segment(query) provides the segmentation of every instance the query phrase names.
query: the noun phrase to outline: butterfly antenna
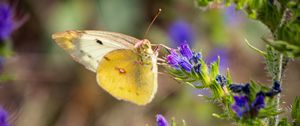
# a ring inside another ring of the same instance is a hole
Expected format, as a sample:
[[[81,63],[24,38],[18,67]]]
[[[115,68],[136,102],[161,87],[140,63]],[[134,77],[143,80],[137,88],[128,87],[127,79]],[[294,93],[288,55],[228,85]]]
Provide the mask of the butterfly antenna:
[[[159,11],[157,13],[149,25],[144,35],[144,39],[146,37],[152,25],[156,19],[160,14],[162,10],[161,8],[157,10]]]

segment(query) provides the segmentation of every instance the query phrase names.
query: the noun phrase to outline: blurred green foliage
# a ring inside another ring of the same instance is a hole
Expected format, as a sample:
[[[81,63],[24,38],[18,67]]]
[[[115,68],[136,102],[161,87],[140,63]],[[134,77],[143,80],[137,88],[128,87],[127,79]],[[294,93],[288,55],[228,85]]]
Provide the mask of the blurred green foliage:
[[[300,5],[299,1],[282,0],[276,1],[278,0],[236,0],[230,1],[232,0],[227,0],[225,5],[229,6],[231,2],[235,4],[237,10],[243,10],[247,13],[250,18],[255,19],[260,21],[268,27],[272,33],[273,39],[271,45],[276,49],[286,54],[290,57],[296,57],[300,56],[299,51],[300,53],[300,23],[299,19],[300,15]],[[196,0],[199,6],[206,6],[210,4],[217,3],[222,3],[222,1],[216,0]]]
[[[293,125],[298,126],[300,125],[300,97],[296,97],[292,106],[292,112],[291,113],[293,121]]]

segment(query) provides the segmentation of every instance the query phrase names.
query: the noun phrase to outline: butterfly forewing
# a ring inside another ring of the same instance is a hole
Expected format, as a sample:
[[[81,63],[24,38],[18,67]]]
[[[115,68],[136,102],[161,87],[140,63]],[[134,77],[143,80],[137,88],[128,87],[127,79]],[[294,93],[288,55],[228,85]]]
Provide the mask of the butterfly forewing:
[[[140,40],[130,36],[123,34],[114,32],[100,31],[91,30],[87,30],[84,32],[90,35],[101,36],[103,36],[108,37],[112,39],[113,40],[115,40],[121,42],[125,45],[126,45],[130,46],[135,44],[136,42],[140,41]]]
[[[129,36],[118,33],[99,31],[91,31],[93,30],[81,31],[75,30],[73,31],[69,31],[58,33],[53,34],[53,38],[57,43],[58,45],[64,49],[77,61],[82,64],[88,69],[94,72],[96,72],[98,66],[98,62],[102,59],[104,55],[111,51],[118,49],[133,49],[134,47],[134,42],[135,44],[139,40]]]

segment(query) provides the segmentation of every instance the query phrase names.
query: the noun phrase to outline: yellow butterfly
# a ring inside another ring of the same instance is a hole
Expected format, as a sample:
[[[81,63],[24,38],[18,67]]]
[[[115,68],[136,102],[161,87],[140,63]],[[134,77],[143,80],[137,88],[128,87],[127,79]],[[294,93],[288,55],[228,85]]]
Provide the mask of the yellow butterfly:
[[[53,34],[52,37],[58,45],[70,54],[73,58],[75,60],[83,65],[88,69],[96,73],[96,76],[98,84],[102,88],[117,99],[128,101],[140,105],[144,105],[150,102],[153,98],[157,90],[157,53],[153,52],[150,41],[146,39],[140,40],[123,34],[111,32],[86,30],[84,31],[74,30]]]
[[[53,34],[52,37],[58,45],[70,54],[73,58],[75,60],[83,65],[88,69],[96,73],[96,78],[99,86],[117,99],[131,102],[140,105],[144,105],[151,102],[157,90],[157,76],[158,72],[157,67],[157,51],[152,50],[150,41],[146,39],[140,40],[130,36],[118,33],[102,31],[84,30],[83,31],[77,30],[72,30]],[[150,27],[161,12],[160,8],[158,12],[148,27],[146,33],[148,33]]]

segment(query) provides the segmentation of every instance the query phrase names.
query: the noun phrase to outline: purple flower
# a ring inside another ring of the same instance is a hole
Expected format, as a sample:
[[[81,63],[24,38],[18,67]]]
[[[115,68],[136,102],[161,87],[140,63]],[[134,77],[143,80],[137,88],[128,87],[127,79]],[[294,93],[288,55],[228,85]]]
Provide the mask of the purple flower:
[[[170,53],[166,58],[168,64],[173,68],[178,70],[181,69],[185,70],[187,72],[191,72],[192,68],[193,69],[198,73],[200,73],[200,70],[201,64],[197,62],[201,59],[201,55],[199,52],[197,53],[191,50],[187,43],[186,43],[182,45],[177,49],[179,50],[172,49]]]
[[[166,120],[161,114],[157,114],[156,116],[156,120],[157,126],[169,126],[168,122]]]
[[[0,126],[9,126],[8,119],[8,112],[7,114],[6,110],[4,110],[1,106],[0,109]]]
[[[230,90],[235,93],[240,93],[249,94],[250,92],[250,84],[248,83],[244,85],[238,84],[230,84],[229,87]]]
[[[226,85],[227,81],[226,77],[222,75],[217,75],[216,80],[221,86],[222,87]]]
[[[180,43],[187,42],[191,43],[195,41],[194,30],[193,32],[192,26],[185,21],[181,20],[176,20],[178,21],[173,22],[170,26],[168,30],[168,35],[170,40],[173,44],[172,45],[177,47],[178,46],[182,44]]]
[[[245,96],[234,96],[234,98],[235,104],[231,106],[232,110],[237,114],[237,116],[241,118],[244,114],[245,113],[246,113],[250,110],[247,97]]]
[[[193,54],[190,48],[189,49],[189,45],[186,43],[185,43],[181,45],[179,49],[179,51],[181,54],[183,56],[189,59],[191,59],[193,56]]]
[[[273,97],[281,92],[282,88],[281,90],[281,86],[279,82],[277,81],[276,80],[273,84],[272,89],[271,87],[270,91],[266,92],[265,95],[265,96],[272,97]]]
[[[13,30],[13,17],[11,9],[7,4],[1,4],[0,2],[0,40],[7,39],[9,37]]]
[[[251,104],[253,105],[251,105],[255,112],[259,111],[260,109],[265,107],[264,97],[264,93],[262,92],[258,92],[256,95],[256,97],[253,103]]]
[[[273,92],[277,94],[281,92],[281,86],[279,82],[277,81],[276,80],[273,84],[272,91],[273,89]]]
[[[248,98],[249,95],[233,96],[235,102],[236,103],[231,106],[232,110],[236,113],[236,115],[240,118],[246,115],[253,117],[257,116],[259,110],[265,107],[265,101],[264,103],[265,93],[261,91],[257,93],[256,92],[256,96],[254,100],[255,101],[250,102]]]
[[[192,59],[196,65],[199,61],[200,58],[201,60],[201,56],[200,52],[193,52],[193,58]]]

